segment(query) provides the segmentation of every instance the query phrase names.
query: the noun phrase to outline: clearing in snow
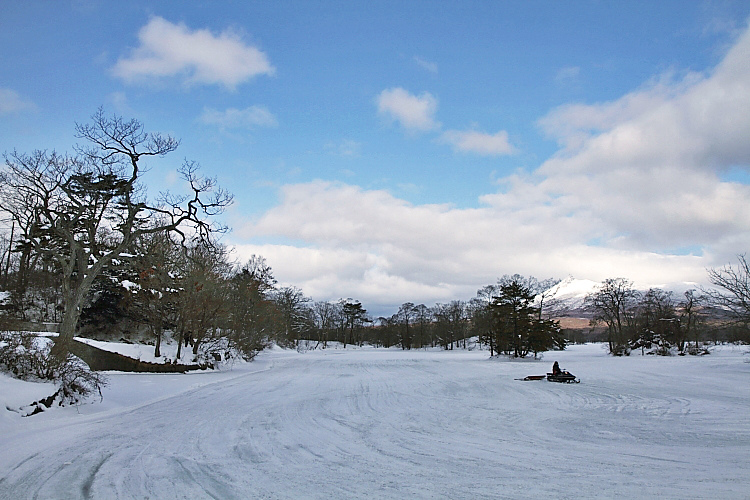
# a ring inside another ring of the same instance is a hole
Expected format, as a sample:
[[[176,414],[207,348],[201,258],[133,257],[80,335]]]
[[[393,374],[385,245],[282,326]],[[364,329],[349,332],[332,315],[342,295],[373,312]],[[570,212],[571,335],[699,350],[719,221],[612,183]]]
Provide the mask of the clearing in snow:
[[[584,345],[553,355],[584,380],[582,384],[520,383],[514,380],[532,371],[548,370],[552,362],[489,360],[486,351],[407,351],[376,349],[330,349],[302,354],[275,349],[231,371],[179,375],[111,373],[103,402],[53,410],[25,419],[9,411],[0,421],[0,498],[140,498],[290,499],[371,498],[747,498],[750,491],[750,366],[739,347],[725,346],[706,357],[609,357],[599,345]]]

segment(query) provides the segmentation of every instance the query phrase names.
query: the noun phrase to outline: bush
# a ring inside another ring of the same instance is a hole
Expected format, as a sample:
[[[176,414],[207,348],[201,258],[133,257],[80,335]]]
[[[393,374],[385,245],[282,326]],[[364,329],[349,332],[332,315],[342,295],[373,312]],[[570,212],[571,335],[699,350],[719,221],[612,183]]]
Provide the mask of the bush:
[[[614,344],[611,348],[610,354],[614,356],[629,356],[631,352],[631,348],[625,344]]]
[[[711,354],[709,347],[702,345],[697,346],[693,345],[689,345],[685,348],[684,352],[691,355],[698,355],[702,356]]]
[[[87,365],[71,354],[62,359],[49,355],[52,343],[48,340],[27,332],[0,331],[0,370],[7,372],[19,379],[31,381],[50,380],[58,383],[58,390],[51,396],[31,405],[36,407],[32,414],[42,410],[40,403],[49,408],[54,404],[60,406],[77,403],[96,392],[101,396],[101,388],[106,385],[106,378],[101,374],[91,371]]]
[[[10,373],[15,377],[22,380],[49,380],[54,379],[54,371],[50,363],[48,353],[49,349],[47,345],[46,339],[39,339],[36,335],[26,332],[0,332],[0,370]]]

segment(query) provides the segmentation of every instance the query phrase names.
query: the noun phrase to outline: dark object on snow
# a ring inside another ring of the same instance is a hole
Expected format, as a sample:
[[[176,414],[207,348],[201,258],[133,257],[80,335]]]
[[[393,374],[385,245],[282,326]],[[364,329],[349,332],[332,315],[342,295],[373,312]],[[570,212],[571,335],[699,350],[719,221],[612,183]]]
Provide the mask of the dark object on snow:
[[[547,381],[565,383],[580,383],[580,380],[578,379],[572,374],[570,372],[561,370],[557,361],[555,361],[552,369],[552,373],[547,373],[546,377]],[[530,375],[520,379],[514,379],[524,381],[545,380],[545,375]]]
[[[530,381],[539,380],[543,380],[545,377],[545,375],[530,375],[520,379],[515,379],[517,380]]]
[[[574,375],[567,371],[561,371],[557,374],[553,373],[547,373],[547,380],[552,382],[569,383],[580,383],[580,379],[577,379]]]

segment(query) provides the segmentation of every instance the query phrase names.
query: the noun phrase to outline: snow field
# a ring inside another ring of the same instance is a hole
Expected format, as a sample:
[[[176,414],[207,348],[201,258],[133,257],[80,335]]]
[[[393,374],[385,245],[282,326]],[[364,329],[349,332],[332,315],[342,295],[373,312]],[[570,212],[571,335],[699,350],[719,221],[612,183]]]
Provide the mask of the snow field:
[[[750,368],[739,349],[726,348],[706,358],[608,357],[600,345],[587,345],[548,355],[542,362],[487,360],[487,351],[420,351],[331,349],[303,354],[275,349],[230,372],[177,375],[111,374],[103,403],[47,412],[30,418],[12,420],[0,437],[0,498],[469,498],[747,498],[750,493]],[[555,360],[582,379],[582,384],[557,384],[544,381],[515,381],[522,376],[547,373]]]

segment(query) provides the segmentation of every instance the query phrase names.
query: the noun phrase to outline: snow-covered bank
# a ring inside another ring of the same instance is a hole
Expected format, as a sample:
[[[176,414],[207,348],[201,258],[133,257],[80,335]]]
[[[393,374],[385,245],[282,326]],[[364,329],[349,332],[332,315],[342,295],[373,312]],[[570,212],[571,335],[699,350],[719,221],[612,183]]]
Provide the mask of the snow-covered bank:
[[[0,498],[645,498],[746,498],[750,485],[750,368],[740,348],[725,347],[708,357],[650,357],[610,358],[599,345],[589,345],[549,354],[540,363],[487,360],[487,351],[421,351],[328,349],[304,354],[279,350],[261,353],[257,360],[231,371],[177,375],[111,374],[104,402],[50,412],[6,424],[0,435]],[[582,379],[581,385],[513,381],[525,375],[546,373],[555,359]]]

